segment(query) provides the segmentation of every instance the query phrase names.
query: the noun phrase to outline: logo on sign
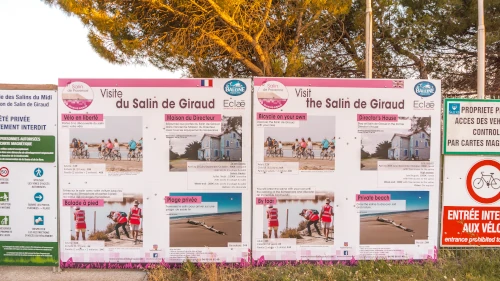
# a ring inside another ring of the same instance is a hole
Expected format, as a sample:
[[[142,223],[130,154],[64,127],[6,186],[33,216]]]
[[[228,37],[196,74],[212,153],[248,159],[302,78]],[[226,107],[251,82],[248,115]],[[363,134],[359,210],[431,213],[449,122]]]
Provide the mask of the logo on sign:
[[[277,109],[283,107],[286,103],[288,99],[288,92],[286,87],[281,83],[277,81],[267,81],[261,86],[257,92],[257,98],[260,104],[266,108],[271,109]]]
[[[6,167],[1,167],[0,170],[0,176],[3,177],[7,177],[9,174],[9,169]]]
[[[44,216],[34,216],[34,224],[37,225],[44,225]]]
[[[93,101],[94,95],[91,87],[86,84],[82,82],[72,82],[65,87],[62,92],[61,96],[64,104],[69,108],[73,110],[83,110],[89,107]]]
[[[435,85],[430,82],[426,81],[422,81],[422,82],[417,83],[414,88],[414,91],[418,96],[423,97],[429,97],[435,94],[436,90],[436,89]]]
[[[247,88],[246,84],[243,82],[239,80],[230,80],[224,84],[224,90],[226,93],[227,94],[231,96],[239,96],[246,92]]]
[[[157,258],[158,257],[158,253],[153,253],[153,258]]]
[[[448,113],[451,114],[460,114],[460,103],[449,103],[448,106]]]
[[[10,224],[10,221],[9,216],[0,216],[0,225],[5,226],[6,226]]]
[[[34,171],[34,175],[37,177],[42,177],[44,173],[43,171],[44,170],[40,168],[36,168]]]
[[[343,251],[343,254],[346,256],[350,253],[346,250],[347,251]]]
[[[9,192],[0,192],[0,202],[8,202],[9,200]]]

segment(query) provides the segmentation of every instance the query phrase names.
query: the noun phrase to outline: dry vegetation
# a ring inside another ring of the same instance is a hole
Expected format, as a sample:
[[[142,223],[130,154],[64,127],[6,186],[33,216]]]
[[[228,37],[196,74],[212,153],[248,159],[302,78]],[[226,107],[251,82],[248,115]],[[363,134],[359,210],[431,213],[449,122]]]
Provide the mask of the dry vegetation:
[[[350,280],[391,281],[421,281],[450,280],[459,281],[464,280],[479,281],[499,280],[500,272],[500,250],[485,250],[458,250],[454,251],[446,250],[441,250],[437,261],[426,261],[421,263],[409,262],[363,261],[359,261],[353,266],[338,264],[333,265],[327,264],[306,264],[285,265],[278,266],[274,265],[239,267],[217,266],[213,264],[204,264],[199,267],[190,262],[184,263],[181,268],[169,269],[158,267],[148,271],[148,280],[158,281],[163,280],[205,280],[209,281],[228,280],[246,281],[261,280],[317,280],[346,281]]]

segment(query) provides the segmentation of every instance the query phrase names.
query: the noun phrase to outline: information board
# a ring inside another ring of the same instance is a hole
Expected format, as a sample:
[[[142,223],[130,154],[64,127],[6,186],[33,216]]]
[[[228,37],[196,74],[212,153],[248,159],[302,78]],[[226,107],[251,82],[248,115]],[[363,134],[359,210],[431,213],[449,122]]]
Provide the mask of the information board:
[[[245,79],[59,79],[59,124],[61,231],[62,262],[83,263],[179,263],[188,259],[194,262],[240,262],[247,259],[250,246],[251,208],[250,172],[251,158],[251,80]]]
[[[500,101],[496,100],[460,99],[446,99],[444,113],[444,154],[453,155],[500,155]]]
[[[56,150],[57,128],[57,91],[53,90],[0,90],[0,265],[35,265],[56,266],[59,262],[58,258],[57,191],[57,160]]]
[[[438,235],[441,97],[440,81],[418,80],[391,80],[296,78],[254,78],[253,147],[253,258],[259,260],[335,260],[366,259],[424,259],[437,256]]]

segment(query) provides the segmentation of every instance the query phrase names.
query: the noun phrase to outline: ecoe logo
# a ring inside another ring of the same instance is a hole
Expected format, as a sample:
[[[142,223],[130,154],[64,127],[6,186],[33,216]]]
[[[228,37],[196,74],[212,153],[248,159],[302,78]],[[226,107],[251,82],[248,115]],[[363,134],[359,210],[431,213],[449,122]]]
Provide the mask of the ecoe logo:
[[[246,92],[247,88],[246,84],[243,82],[239,80],[230,80],[224,84],[224,90],[226,93],[227,94],[231,96],[239,96]]]
[[[436,89],[435,85],[430,82],[424,81],[417,83],[414,88],[414,91],[418,96],[423,97],[429,97],[435,94],[436,90]]]
[[[82,110],[88,108],[91,104],[93,100],[94,96],[92,89],[86,84],[82,82],[72,82],[66,86],[62,92],[62,99],[65,105],[69,108],[75,110]]]

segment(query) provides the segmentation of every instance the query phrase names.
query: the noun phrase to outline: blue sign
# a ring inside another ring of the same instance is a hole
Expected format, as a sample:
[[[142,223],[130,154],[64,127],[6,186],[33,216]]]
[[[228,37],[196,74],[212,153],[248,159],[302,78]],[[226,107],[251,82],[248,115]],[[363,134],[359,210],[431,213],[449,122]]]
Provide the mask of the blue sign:
[[[460,103],[449,103],[448,106],[448,114],[458,114],[459,116],[460,112]]]
[[[40,226],[40,225],[44,225],[44,216],[34,216],[34,224]]]
[[[239,80],[230,80],[224,84],[224,90],[228,95],[233,96],[239,96],[246,92],[247,88],[246,84],[243,82]]]
[[[43,201],[44,197],[42,193],[39,192],[34,195],[34,199],[36,202],[40,202]]]
[[[158,253],[153,253],[153,257],[156,258],[158,257]]]
[[[342,253],[346,256],[348,255],[348,251],[347,250]]]
[[[44,173],[43,169],[39,168],[36,168],[34,171],[34,175],[37,177],[42,177]]]
[[[417,83],[414,88],[414,91],[418,96],[423,97],[429,97],[435,94],[436,90],[436,89],[435,85],[430,82],[426,81],[422,81],[422,82]]]

